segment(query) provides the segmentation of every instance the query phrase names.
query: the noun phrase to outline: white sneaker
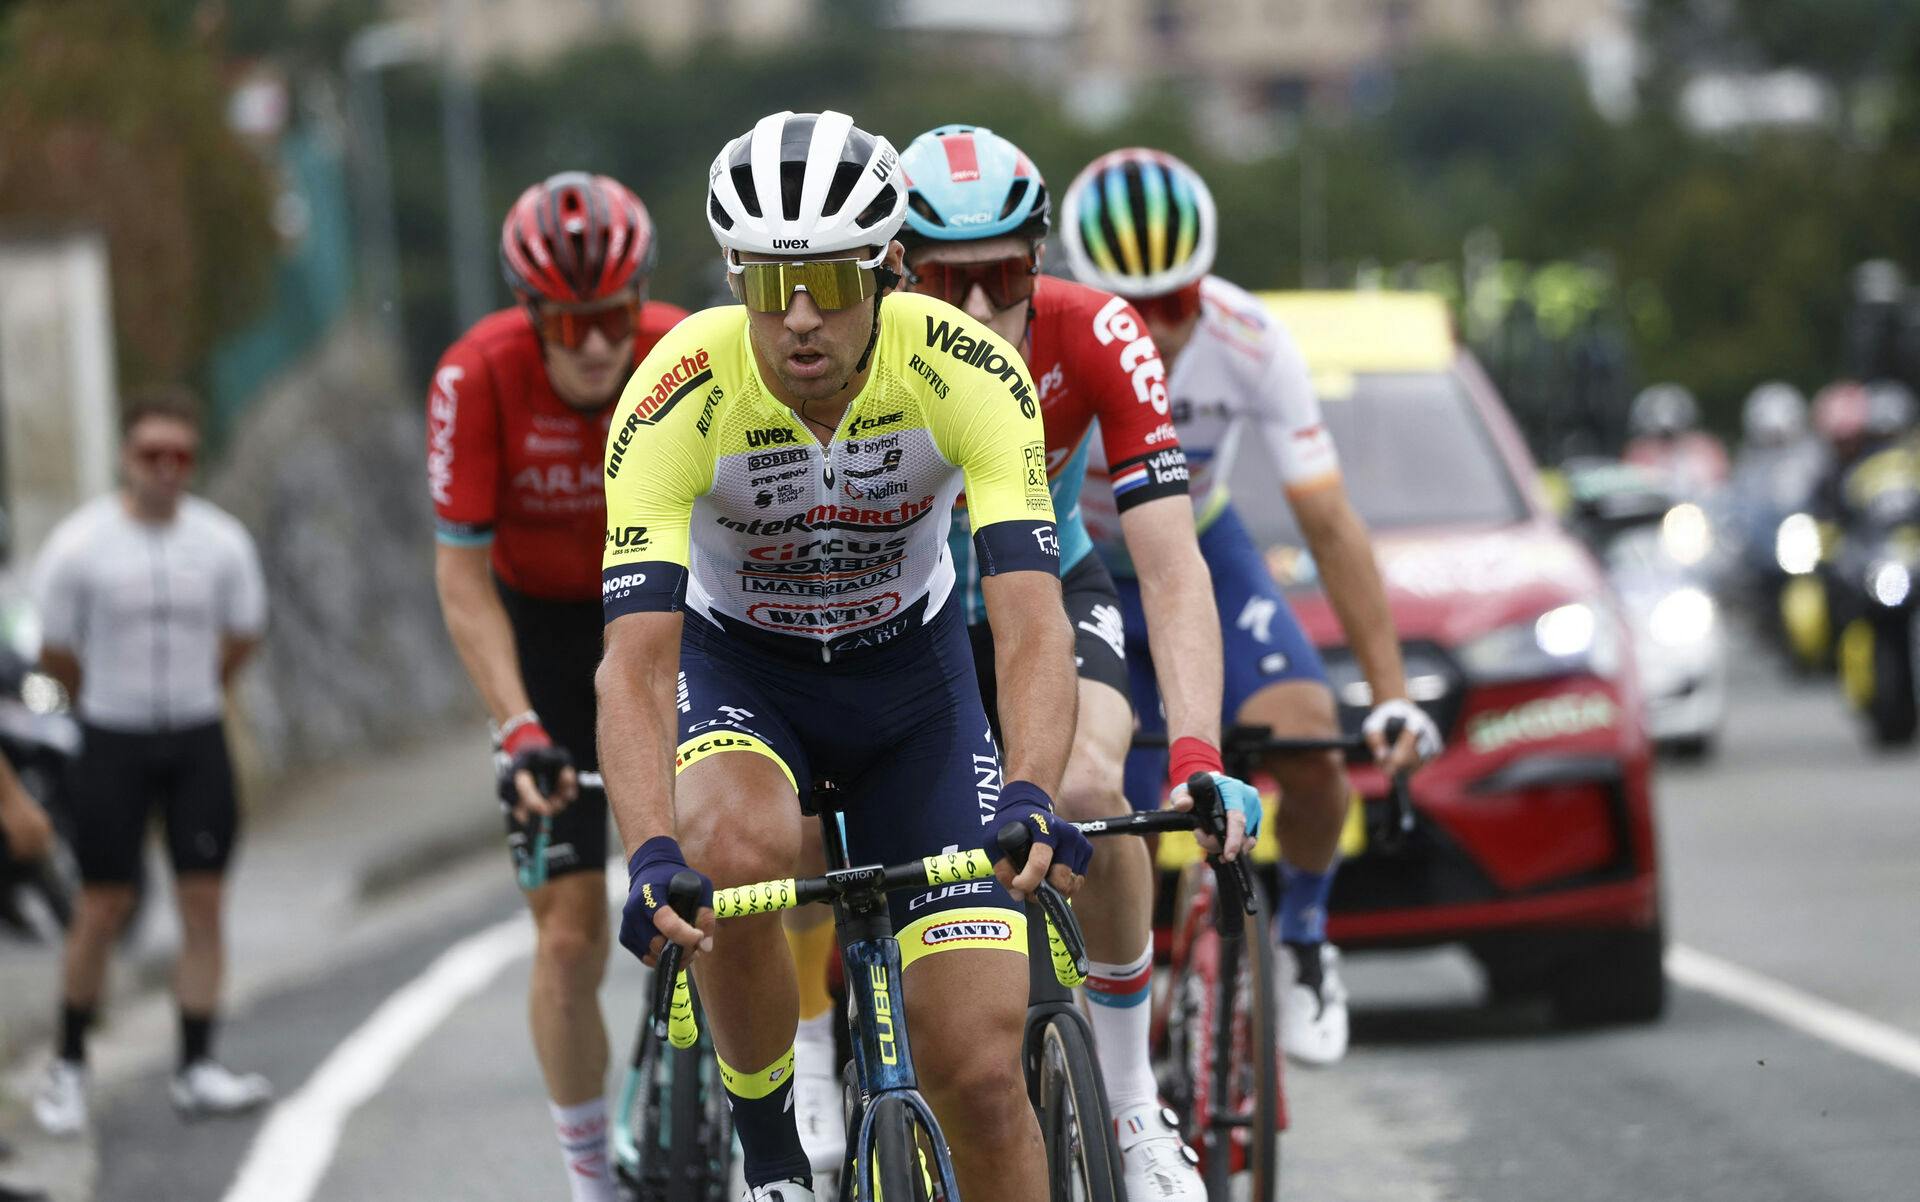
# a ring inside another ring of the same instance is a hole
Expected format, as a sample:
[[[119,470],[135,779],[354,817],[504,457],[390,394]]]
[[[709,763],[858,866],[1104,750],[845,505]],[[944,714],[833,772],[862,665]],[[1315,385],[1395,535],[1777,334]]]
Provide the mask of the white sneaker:
[[[816,1202],[816,1196],[813,1190],[796,1179],[764,1185],[750,1190],[741,1197],[741,1202]]]
[[[801,1039],[795,1044],[794,1113],[802,1144],[817,1180],[824,1175],[837,1175],[843,1167],[847,1143],[843,1093],[840,1078],[833,1063],[833,1046],[830,1041],[823,1047],[813,1040]]]
[[[1281,1044],[1288,1057],[1307,1066],[1328,1066],[1338,1063],[1346,1053],[1349,1041],[1348,994],[1339,973],[1339,950],[1330,944],[1280,944],[1278,969],[1281,1013]],[[1318,969],[1308,958],[1318,951]]]
[[[1173,1112],[1156,1103],[1137,1105],[1114,1115],[1115,1134],[1122,1155],[1125,1195],[1131,1202],[1208,1202],[1205,1186],[1197,1170],[1198,1155],[1180,1138]]]
[[[56,1056],[50,1062],[32,1101],[33,1114],[40,1128],[49,1135],[63,1137],[78,1135],[86,1129],[89,1119],[86,1089],[87,1071],[83,1064],[72,1062]]]
[[[170,1091],[175,1108],[185,1117],[240,1114],[258,1108],[273,1099],[273,1089],[266,1079],[258,1073],[237,1074],[211,1059],[200,1059],[173,1075],[170,1084]]]

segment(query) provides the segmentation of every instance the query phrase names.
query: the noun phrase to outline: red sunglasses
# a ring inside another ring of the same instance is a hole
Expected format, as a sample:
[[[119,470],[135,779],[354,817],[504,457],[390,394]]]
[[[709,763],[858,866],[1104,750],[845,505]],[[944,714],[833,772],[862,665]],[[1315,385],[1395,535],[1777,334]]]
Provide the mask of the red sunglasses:
[[[185,471],[191,469],[196,461],[197,455],[194,450],[172,447],[143,447],[134,449],[133,455],[141,463],[149,467],[170,466],[177,470]]]
[[[1035,256],[1029,253],[992,261],[963,263],[932,262],[909,268],[909,285],[912,291],[932,296],[957,306],[962,306],[977,285],[995,310],[1003,310],[1031,298],[1036,287],[1037,267]]]
[[[598,331],[610,345],[616,345],[632,336],[639,323],[641,301],[634,301],[606,308],[582,311],[540,306],[534,306],[533,316],[542,340],[569,350],[578,350],[594,331]]]
[[[1164,325],[1175,325],[1186,321],[1201,311],[1201,283],[1197,281],[1171,293],[1145,298],[1127,298],[1144,320]]]

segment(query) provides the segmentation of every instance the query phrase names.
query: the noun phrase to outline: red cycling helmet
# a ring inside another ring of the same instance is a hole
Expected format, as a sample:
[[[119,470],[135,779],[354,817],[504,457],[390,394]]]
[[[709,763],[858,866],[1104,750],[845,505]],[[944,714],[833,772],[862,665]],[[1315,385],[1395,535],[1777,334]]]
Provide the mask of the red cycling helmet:
[[[603,299],[643,283],[652,270],[657,253],[653,226],[645,206],[631,191],[610,177],[575,171],[558,173],[524,191],[509,211],[502,228],[500,253],[503,274],[509,287],[523,303],[542,300],[571,305]]]

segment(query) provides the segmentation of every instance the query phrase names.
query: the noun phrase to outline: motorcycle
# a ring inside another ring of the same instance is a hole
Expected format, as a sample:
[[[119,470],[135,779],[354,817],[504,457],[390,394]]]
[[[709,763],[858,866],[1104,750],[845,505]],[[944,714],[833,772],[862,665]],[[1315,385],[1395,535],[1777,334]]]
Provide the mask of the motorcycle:
[[[50,854],[32,863],[14,860],[0,839],[0,930],[19,937],[54,942],[70,921],[79,886],[79,873],[72,851],[72,811],[65,792],[71,766],[81,747],[81,730],[68,709],[66,693],[56,680],[32,669],[39,652],[39,622],[31,603],[17,592],[0,593],[0,755],[4,755],[28,793],[46,810],[56,833]]]
[[[1915,690],[1920,677],[1920,447],[1904,445],[1877,452],[1853,468],[1842,486],[1850,509],[1856,516],[1842,535],[1832,558],[1830,574],[1837,632],[1836,661],[1843,692],[1850,705],[1864,720],[1872,743],[1884,747],[1910,745],[1920,730],[1920,699]]]

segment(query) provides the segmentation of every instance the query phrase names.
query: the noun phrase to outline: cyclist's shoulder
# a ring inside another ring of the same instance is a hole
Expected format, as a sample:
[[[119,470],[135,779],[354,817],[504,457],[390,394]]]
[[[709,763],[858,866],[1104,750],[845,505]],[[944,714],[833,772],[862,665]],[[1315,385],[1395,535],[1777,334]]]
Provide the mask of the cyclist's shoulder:
[[[685,317],[662,334],[628,380],[613,415],[614,445],[620,447],[632,441],[641,426],[656,428],[660,436],[704,439],[710,430],[713,410],[741,390],[751,371],[744,333],[746,316],[742,305],[711,308]],[[682,399],[699,392],[709,398],[705,406],[693,406],[694,417],[684,422],[676,420]]]
[[[122,499],[116,490],[90,499],[74,509],[52,527],[39,554],[39,561],[49,564],[86,551],[98,540],[109,536],[128,523]]]
[[[451,344],[442,358],[442,364],[474,359],[496,362],[507,359],[527,359],[537,363],[540,358],[539,339],[524,309],[511,307],[493,312],[481,318]]]
[[[991,395],[1009,392],[1029,416],[1038,409],[1028,367],[1016,349],[983,323],[944,301],[910,292],[890,293],[881,308],[881,333],[875,355],[876,365],[893,376],[933,415],[969,415]]]
[[[1236,284],[1217,276],[1209,275],[1201,283],[1201,316],[1195,336],[1234,346],[1258,350],[1271,348],[1286,333],[1280,323],[1254,294]]]
[[[680,306],[667,302],[650,299],[642,306],[638,326],[636,356],[640,357],[670,331],[690,316],[690,311]]]

